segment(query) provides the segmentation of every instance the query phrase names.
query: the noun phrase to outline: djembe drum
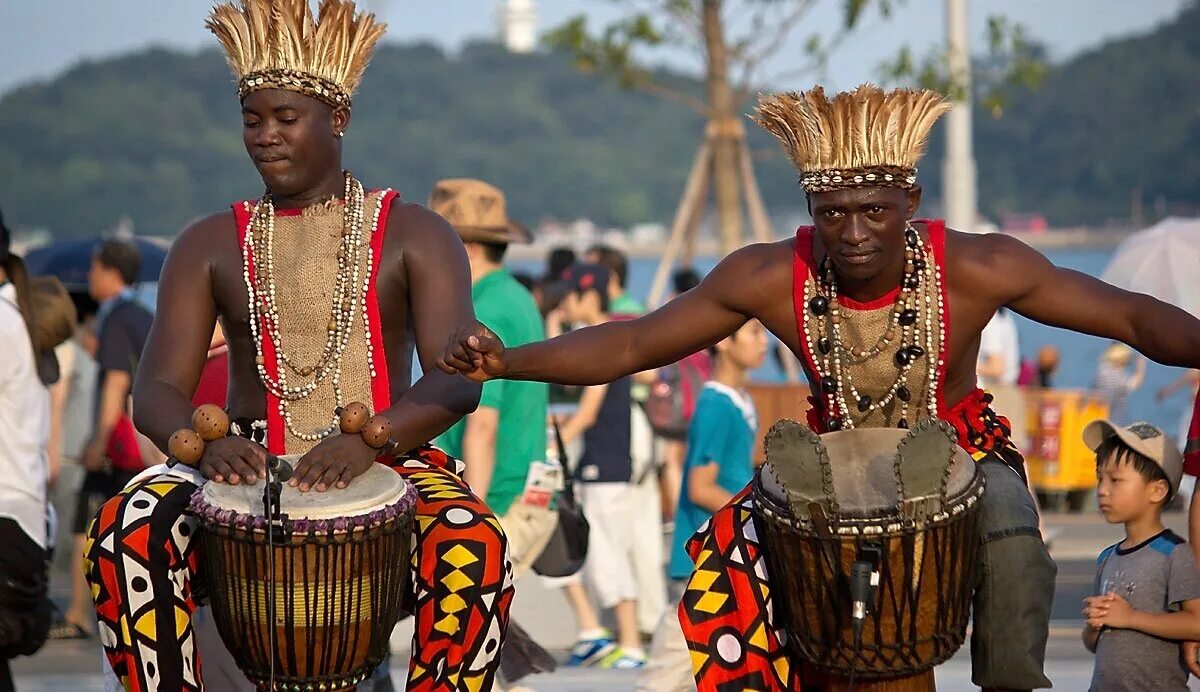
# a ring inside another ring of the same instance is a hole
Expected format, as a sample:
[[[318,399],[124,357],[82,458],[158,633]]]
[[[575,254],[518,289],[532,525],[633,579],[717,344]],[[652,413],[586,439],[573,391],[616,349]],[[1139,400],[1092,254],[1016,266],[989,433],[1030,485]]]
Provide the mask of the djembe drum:
[[[786,645],[801,665],[805,689],[836,690],[858,681],[857,690],[898,691],[934,690],[933,667],[949,659],[964,641],[976,575],[979,509],[985,481],[946,423],[925,421],[910,431],[898,429],[847,430],[819,436],[797,422],[781,421],[772,428],[766,439],[767,462],[758,473],[752,490],[755,516],[764,545],[777,621],[786,632]]]
[[[376,669],[387,653],[390,633],[401,615],[401,599],[408,585],[416,492],[393,470],[377,463],[344,489],[304,493],[285,485],[280,489],[278,518],[264,517],[264,483],[253,486],[208,483],[192,497],[191,507],[200,522],[200,552],[216,628],[244,675],[261,690],[340,690],[354,687]]]

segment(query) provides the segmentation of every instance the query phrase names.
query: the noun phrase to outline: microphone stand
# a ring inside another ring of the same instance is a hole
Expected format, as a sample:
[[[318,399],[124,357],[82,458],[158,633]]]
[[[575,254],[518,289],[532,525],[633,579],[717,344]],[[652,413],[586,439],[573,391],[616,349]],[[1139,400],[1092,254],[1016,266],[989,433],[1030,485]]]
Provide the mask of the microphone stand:
[[[291,478],[293,469],[289,463],[275,455],[267,454],[268,476],[263,493],[263,510],[267,524],[268,572],[267,586],[269,593],[266,600],[268,621],[268,646],[270,651],[269,690],[275,690],[275,658],[277,654],[276,640],[275,591],[276,580],[274,554],[276,539],[282,540],[282,520],[287,517],[282,514],[280,501],[283,483]]]

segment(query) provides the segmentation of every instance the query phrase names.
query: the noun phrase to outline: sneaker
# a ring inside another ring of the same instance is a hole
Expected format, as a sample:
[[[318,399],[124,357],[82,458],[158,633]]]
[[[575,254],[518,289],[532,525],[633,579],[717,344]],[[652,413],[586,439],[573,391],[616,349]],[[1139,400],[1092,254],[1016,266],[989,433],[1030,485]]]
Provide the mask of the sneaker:
[[[599,667],[607,669],[627,670],[638,669],[642,668],[646,662],[646,657],[644,654],[639,656],[629,654],[623,648],[616,648],[600,662]]]
[[[571,649],[565,665],[569,667],[590,666],[600,661],[611,654],[616,648],[615,642],[610,633],[606,630],[603,636],[595,638],[578,640]]]

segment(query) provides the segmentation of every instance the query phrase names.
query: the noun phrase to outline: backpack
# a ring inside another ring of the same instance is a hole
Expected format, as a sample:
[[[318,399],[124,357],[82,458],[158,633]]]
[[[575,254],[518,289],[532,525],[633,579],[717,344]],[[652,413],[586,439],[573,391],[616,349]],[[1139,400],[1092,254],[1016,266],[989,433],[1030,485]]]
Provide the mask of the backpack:
[[[698,396],[711,372],[711,359],[703,352],[659,369],[659,378],[652,386],[643,407],[651,426],[658,436],[672,440],[685,440]]]

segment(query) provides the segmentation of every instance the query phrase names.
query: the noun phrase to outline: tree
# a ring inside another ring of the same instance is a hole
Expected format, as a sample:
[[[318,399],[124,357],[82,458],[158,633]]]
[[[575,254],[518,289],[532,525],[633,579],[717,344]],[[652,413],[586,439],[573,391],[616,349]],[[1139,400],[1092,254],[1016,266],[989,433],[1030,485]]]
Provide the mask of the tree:
[[[630,6],[630,14],[592,33],[585,16],[576,16],[546,35],[548,45],[568,51],[579,69],[613,76],[626,88],[643,90],[685,104],[709,121],[673,223],[672,240],[649,297],[653,304],[661,298],[669,266],[685,236],[693,238],[710,182],[715,198],[717,226],[724,255],[740,246],[743,239],[743,192],[756,239],[765,240],[773,235],[760,197],[740,115],[760,77],[762,63],[779,50],[820,0],[609,0]],[[635,52],[669,45],[693,48],[702,57],[704,92],[701,96],[658,81],[639,63]],[[843,0],[843,22],[830,31],[810,33],[804,41],[807,63],[787,76],[814,71],[828,60],[829,52],[872,11],[887,19],[901,0]],[[989,58],[1004,85],[1033,76],[1037,69],[1022,28],[998,18],[990,23]],[[949,74],[943,54],[934,54],[918,62],[907,49],[884,67],[883,74],[894,81],[916,82],[952,96],[963,91]]]
[[[743,240],[743,196],[756,239],[768,240],[772,235],[754,175],[741,118],[764,61],[775,53],[812,10],[819,0],[612,0],[630,5],[632,13],[593,34],[584,15],[575,17],[546,35],[547,44],[568,51],[580,69],[614,76],[625,87],[642,90],[685,104],[703,117],[708,123],[673,224],[672,242],[652,288],[651,302],[661,298],[669,265],[685,236],[693,238],[711,182],[723,255],[739,247]],[[668,45],[694,47],[703,60],[704,93],[699,95],[656,81],[634,56],[640,50]],[[892,9],[893,0],[847,0],[843,23],[831,37],[814,31],[804,43],[809,63],[801,69],[806,72],[820,66],[827,57],[826,46],[835,45],[840,37],[854,28],[872,5],[886,17]]]

